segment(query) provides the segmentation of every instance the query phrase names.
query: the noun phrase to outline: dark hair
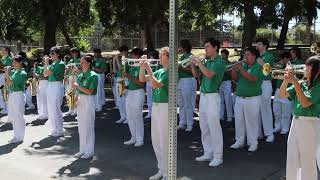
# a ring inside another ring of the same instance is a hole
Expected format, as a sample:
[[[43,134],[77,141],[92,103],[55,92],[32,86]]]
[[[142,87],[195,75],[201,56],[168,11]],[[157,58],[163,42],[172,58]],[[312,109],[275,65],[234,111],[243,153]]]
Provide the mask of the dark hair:
[[[320,56],[318,55],[314,55],[316,56],[312,56],[306,60],[306,65],[311,66],[311,73],[310,82],[308,82],[308,89],[311,89],[314,85],[316,81],[320,79],[319,73],[320,67]]]
[[[257,59],[260,55],[259,51],[255,48],[251,47],[247,47],[244,52],[247,51],[248,51],[254,55],[256,56]]]
[[[280,56],[281,59],[288,58],[290,59],[291,58],[291,54],[290,53],[286,51],[286,52],[281,53]]]
[[[210,43],[212,47],[217,47],[216,52],[219,53],[220,43],[220,41],[213,38],[208,38],[210,39],[207,39],[203,42],[206,43]]]
[[[260,42],[267,47],[265,48],[268,49],[270,44],[269,45],[269,41],[265,38],[258,38],[256,41],[256,43]]]
[[[189,40],[185,39],[180,41],[180,45],[184,50],[185,48],[186,52],[189,52],[187,53],[191,52],[192,48],[192,46]]]
[[[226,49],[222,49],[220,53],[222,54],[223,53],[227,55],[229,55],[229,51]]]
[[[91,64],[92,66],[93,60],[92,59],[94,58],[90,57],[92,56],[86,55],[82,57],[86,62]]]
[[[137,54],[141,56],[143,55],[143,50],[141,48],[137,48],[137,47],[133,49],[132,48],[132,52],[131,50],[132,54]]]
[[[11,56],[11,49],[8,47],[2,47],[8,52],[8,56]]]
[[[70,52],[72,53],[76,52],[74,53],[78,53],[79,56],[80,54],[80,50],[76,47],[74,47],[70,49]]]
[[[302,55],[301,50],[296,46],[295,46],[290,49],[290,50],[294,52],[296,54],[297,58],[301,59]]]
[[[24,52],[20,52],[19,55],[20,55],[24,58],[27,58],[27,54]]]
[[[101,49],[97,48],[96,47],[93,51],[94,53],[98,53],[101,54]]]
[[[50,49],[50,53],[53,52],[54,52],[59,55],[58,56],[59,60],[61,57],[61,51],[59,47],[57,46],[55,46]]]
[[[125,51],[126,52],[130,51],[129,50],[128,46],[124,45],[123,45],[119,47],[118,50],[120,52]]]
[[[71,60],[71,59],[70,55],[65,55],[64,57],[64,61],[66,61],[67,62]]]
[[[13,60],[19,62],[20,64],[23,60],[23,57],[21,55],[18,55],[14,56]]]

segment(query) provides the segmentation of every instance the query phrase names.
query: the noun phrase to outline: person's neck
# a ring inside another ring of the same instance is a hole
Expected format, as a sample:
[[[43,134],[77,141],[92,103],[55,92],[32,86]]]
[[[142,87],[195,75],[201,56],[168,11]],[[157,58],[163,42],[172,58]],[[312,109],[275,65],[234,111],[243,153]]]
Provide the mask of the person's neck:
[[[84,74],[85,73],[91,69],[89,68],[85,69],[83,69]]]
[[[211,56],[209,56],[209,59],[214,59],[219,55],[216,53]]]
[[[266,52],[268,51],[265,49],[264,49],[260,51],[260,55],[262,55]]]
[[[169,64],[164,64],[162,65],[165,70],[167,70],[169,66]]]

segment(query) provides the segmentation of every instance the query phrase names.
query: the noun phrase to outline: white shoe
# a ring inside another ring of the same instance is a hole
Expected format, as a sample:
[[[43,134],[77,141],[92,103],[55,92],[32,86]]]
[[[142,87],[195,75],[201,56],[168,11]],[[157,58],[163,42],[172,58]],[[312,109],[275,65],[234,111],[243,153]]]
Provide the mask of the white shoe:
[[[207,155],[203,155],[201,156],[196,158],[195,160],[199,162],[207,161],[211,161],[212,160],[212,156]]]
[[[94,111],[99,112],[103,109],[102,108],[98,108]]]
[[[77,112],[73,112],[72,111],[71,116],[76,116],[77,114]]]
[[[19,139],[14,138],[9,141],[7,142],[12,143],[19,143],[23,142],[23,140],[19,140]]]
[[[119,109],[119,107],[118,106],[114,106],[113,109]]]
[[[85,154],[83,152],[79,152],[75,154],[74,157],[79,158]]]
[[[182,129],[182,130],[186,129],[186,126],[184,125],[178,125],[177,129],[179,130]]]
[[[244,145],[238,142],[235,142],[234,144],[229,147],[233,149],[238,149],[244,147]]]
[[[25,109],[27,110],[31,110],[35,109],[35,108],[34,104],[33,106],[30,106]]]
[[[143,118],[151,118],[151,116],[152,115],[148,114]]]
[[[216,167],[222,164],[223,162],[223,160],[221,159],[213,159],[209,164],[210,167]]]
[[[248,149],[249,152],[254,152],[258,149],[258,145],[250,145]]]
[[[5,115],[9,113],[5,110],[3,108],[0,112],[0,113]]]
[[[85,154],[81,156],[81,159],[88,159],[93,157],[93,154]]]
[[[190,126],[186,128],[185,131],[187,132],[191,132],[192,130],[192,125],[190,128]]]
[[[119,119],[121,120],[117,120],[116,123],[122,123],[126,120],[124,119]]]
[[[136,147],[140,147],[144,145],[144,142],[137,142],[133,145]]]
[[[123,143],[126,145],[131,145],[136,143],[136,141],[132,139],[128,141],[126,141]]]
[[[72,111],[69,110],[69,111],[64,114],[67,116],[68,116],[72,114]]]
[[[128,124],[128,120],[124,120],[126,121],[123,121],[123,124]]]
[[[160,180],[163,176],[161,172],[159,171],[158,170],[157,174],[153,175],[154,176],[149,177],[149,180]]]
[[[274,135],[271,135],[266,138],[266,142],[271,143],[275,142],[274,141]]]
[[[281,128],[274,128],[273,132],[276,133],[280,132],[281,130]]]

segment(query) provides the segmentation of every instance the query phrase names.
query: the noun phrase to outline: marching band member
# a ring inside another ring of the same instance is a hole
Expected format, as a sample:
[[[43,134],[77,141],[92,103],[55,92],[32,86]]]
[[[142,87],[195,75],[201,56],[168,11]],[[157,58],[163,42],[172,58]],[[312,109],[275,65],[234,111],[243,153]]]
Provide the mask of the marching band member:
[[[125,87],[121,87],[124,88],[125,88],[123,95],[119,94],[119,90],[120,81],[124,81],[125,85],[128,84],[127,80],[125,79],[123,74],[125,69],[127,68],[126,65],[123,65],[119,56],[117,57],[119,58],[115,59],[116,66],[118,70],[117,72],[116,91],[118,104],[118,108],[120,113],[120,119],[115,123],[122,123],[126,124],[128,123],[127,118],[126,103],[127,91]],[[126,57],[127,55],[127,51],[121,51],[121,55]]]
[[[138,80],[139,76],[140,67],[138,66],[131,66],[130,69],[123,74],[129,81],[126,105],[127,118],[131,135],[131,139],[123,143],[126,145],[130,145],[134,144],[135,147],[139,147],[144,145],[144,124],[142,111],[144,103],[144,83]],[[135,59],[140,59],[140,58],[143,54],[143,50],[139,48],[134,48],[132,51],[132,58]]]
[[[98,112],[102,110],[102,107],[105,103],[105,94],[104,87],[105,77],[104,73],[106,69],[106,63],[105,59],[102,58],[101,53],[101,49],[94,49],[94,70],[97,73],[98,77],[98,86],[96,98],[96,111],[98,111]]]
[[[28,85],[26,90],[25,93],[27,107],[26,110],[30,110],[35,109],[35,105],[33,104],[32,99],[31,89],[30,85]],[[33,73],[31,72],[29,72],[33,69],[28,66],[30,65],[28,61],[29,61],[27,57],[27,54],[24,52],[20,52],[19,55],[21,55],[23,58],[23,67],[26,72],[28,76],[29,77],[33,77]]]
[[[262,99],[260,108],[259,129],[260,133],[261,131],[261,123],[262,121],[262,125],[264,134],[267,138],[266,137],[266,142],[272,143],[274,141],[273,128],[273,119],[271,105],[271,100],[272,92],[271,75],[267,75],[269,76],[265,76],[262,85],[262,93],[261,97]],[[267,51],[267,50],[269,46],[269,42],[267,39],[261,38],[256,40],[256,47],[260,54],[260,58],[256,61],[262,66],[265,63],[269,63],[272,67],[274,62],[274,57],[271,52]]]
[[[139,80],[143,82],[150,81],[152,85],[153,91],[153,98],[151,131],[151,135],[153,148],[157,159],[158,173],[148,179],[151,180],[157,180],[162,178],[166,178],[167,174],[168,143],[168,90],[169,81],[168,76],[169,54],[169,47],[165,47],[160,49],[160,64],[164,67],[154,72],[147,62],[148,61],[141,62],[139,76]],[[146,70],[148,75],[145,75],[145,70]]]
[[[219,89],[219,92],[221,100],[220,119],[224,120],[225,114],[225,109],[227,113],[227,121],[230,122],[232,121],[233,113],[233,107],[231,85],[231,78],[230,71],[226,71],[224,74],[223,79],[221,85]],[[223,49],[222,51],[221,49],[221,54],[222,58],[226,61],[226,65],[230,65],[232,63],[228,60],[229,52],[229,51],[225,49]]]
[[[12,66],[12,60],[11,51],[9,47],[3,47],[1,53],[2,53],[2,57],[1,62],[4,67],[8,66]],[[2,110],[0,112],[2,114],[7,114],[7,104],[8,103],[4,102],[3,98],[0,98],[0,106]],[[0,85],[1,85],[5,84],[5,74],[0,72]],[[0,90],[1,97],[3,97],[2,93]],[[11,121],[10,118],[9,121]]]
[[[219,93],[219,86],[221,83],[225,69],[226,64],[224,60],[218,55],[219,52],[220,42],[212,38],[205,41],[206,62],[204,64],[198,59],[191,59],[192,64],[196,64],[199,68],[202,74],[201,86],[200,91],[201,91],[199,107],[199,121],[201,132],[201,139],[204,151],[204,154],[201,156],[196,158],[196,161],[211,161],[208,166],[215,167],[221,165],[223,162],[223,136],[219,118],[220,110],[221,103]],[[193,75],[196,77],[198,76],[194,65],[191,65]]]
[[[35,72],[34,77],[39,79],[39,83],[37,89],[37,97],[36,95],[37,101],[38,119],[42,120],[47,119],[48,119],[48,115],[47,98],[47,93],[48,77],[44,77],[44,59],[43,62],[40,64],[39,65],[36,61],[34,65],[35,69]]]
[[[184,129],[188,132],[192,131],[193,125],[193,116],[194,108],[193,104],[194,98],[192,97],[196,94],[194,94],[194,89],[196,85],[195,83],[195,79],[192,74],[190,67],[185,68],[181,66],[180,65],[178,71],[179,75],[178,90],[178,94],[179,116],[179,124],[178,129]],[[180,61],[184,60],[191,57],[192,55],[191,51],[192,49],[191,43],[187,40],[182,40],[180,43],[180,52],[184,54],[181,56]]]
[[[302,55],[301,50],[297,47],[292,47],[290,50],[290,54],[292,59],[291,64],[296,65],[305,64],[304,60],[302,59]]]
[[[257,57],[259,57],[259,52],[255,49],[250,47],[245,49],[245,60],[243,66],[242,64],[234,65],[231,72],[232,79],[238,81],[236,89],[236,99],[234,112],[235,116],[235,136],[236,142],[229,148],[237,149],[243,147],[246,139],[249,146],[248,151],[253,152],[257,150],[258,146],[258,119],[260,111],[260,103],[261,99],[262,89],[261,85],[263,80],[262,68],[256,61]]]
[[[53,62],[49,67],[49,57],[47,56],[44,57],[44,77],[48,77],[47,95],[47,100],[48,114],[49,122],[51,123],[52,131],[50,135],[56,137],[63,136],[64,134],[63,123],[63,115],[61,109],[62,102],[64,93],[63,92],[63,86],[62,82],[64,78],[65,66],[64,62],[61,59],[61,53],[60,48],[56,47],[52,47],[50,51],[50,56]]]
[[[274,116],[275,120],[274,124],[275,128],[274,127],[274,132],[279,132],[282,134],[286,134],[289,132],[291,121],[291,116],[292,102],[287,98],[280,98],[279,95],[279,89],[282,83],[282,80],[277,79],[276,82],[276,86],[277,88],[274,96],[273,107]],[[291,56],[289,52],[285,52],[280,55],[281,59],[278,63],[285,67],[287,63],[291,60]]]
[[[78,77],[74,74],[73,73],[74,69],[72,68],[76,68],[80,66],[80,50],[76,48],[71,48],[70,53],[71,51],[72,59],[68,62],[69,66],[71,64],[75,64],[75,67],[70,67],[70,69],[68,70],[66,70],[67,76],[68,80],[67,78],[68,83],[66,87],[66,93],[67,93],[72,90],[72,85],[75,80]],[[70,115],[75,116],[77,113],[77,108],[75,107],[76,108],[72,109],[69,108],[68,113],[67,111],[66,115]]]
[[[74,82],[73,87],[75,90],[76,88],[78,92],[77,109],[77,116],[80,147],[79,152],[74,156],[86,159],[90,158],[94,155],[95,133],[94,129],[95,121],[95,109],[92,107],[95,107],[95,95],[97,91],[98,83],[98,75],[93,71],[91,69],[92,64],[93,64],[91,56],[85,56],[81,58],[80,64],[81,62],[81,67],[83,71],[78,77],[77,82]]]
[[[25,121],[24,117],[25,109],[25,98],[24,91],[25,85],[27,78],[27,74],[22,68],[22,63],[23,59],[22,56],[18,55],[13,58],[13,64],[14,70],[11,71],[11,67],[9,67],[6,71],[6,82],[9,87],[11,92],[9,96],[8,105],[8,119],[12,120],[14,134],[12,140],[8,141],[11,143],[19,143],[23,142],[25,133]]]
[[[300,83],[296,80],[293,73],[288,69],[280,89],[279,96],[282,98],[289,98],[293,100],[293,118],[287,144],[287,163],[286,176],[287,180],[294,180],[298,179],[305,180],[317,180],[316,150],[319,144],[320,110],[320,56],[311,56],[306,62],[306,72],[305,74],[306,80]],[[287,88],[289,83],[293,85]]]

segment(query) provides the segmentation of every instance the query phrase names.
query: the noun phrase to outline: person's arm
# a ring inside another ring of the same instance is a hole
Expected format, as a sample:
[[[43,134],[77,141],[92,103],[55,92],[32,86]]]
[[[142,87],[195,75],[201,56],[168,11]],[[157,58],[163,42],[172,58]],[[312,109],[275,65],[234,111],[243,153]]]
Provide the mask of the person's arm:
[[[49,57],[44,57],[44,77],[47,77],[53,73],[49,68]]]
[[[290,95],[288,91],[287,90],[288,85],[289,83],[288,79],[284,79],[280,87],[279,92],[279,97],[282,98],[288,98]]]
[[[140,66],[139,79],[141,82],[145,82],[149,81],[149,75],[145,75],[145,65],[144,64],[146,63],[142,62],[141,62]]]
[[[237,81],[238,81],[238,75],[236,70],[232,68],[231,72],[231,76],[232,80]]]
[[[197,72],[197,71],[194,64],[191,64],[190,67],[191,67],[191,71],[194,77],[197,78],[201,75]]]
[[[160,82],[160,81],[156,79],[150,66],[148,63],[146,63],[145,68],[147,70],[148,76],[151,82],[151,83],[153,89],[160,88],[164,86],[164,84]]]
[[[123,73],[124,77],[129,78],[127,79],[131,80],[136,84],[141,87],[144,87],[144,82],[142,82],[137,78],[133,76],[128,73],[125,72]]]
[[[10,86],[14,83],[13,82],[11,78],[10,79],[11,67],[8,67],[5,72],[6,84]]]
[[[307,108],[312,105],[312,103],[304,93],[302,89],[300,84],[298,82],[293,75],[294,74],[290,72],[286,74],[286,77],[289,81],[294,87],[298,101],[299,101],[303,108]]]
[[[204,66],[204,64],[200,61],[198,61],[197,64],[202,74],[208,78],[212,78],[216,73],[215,72],[210,70]]]

